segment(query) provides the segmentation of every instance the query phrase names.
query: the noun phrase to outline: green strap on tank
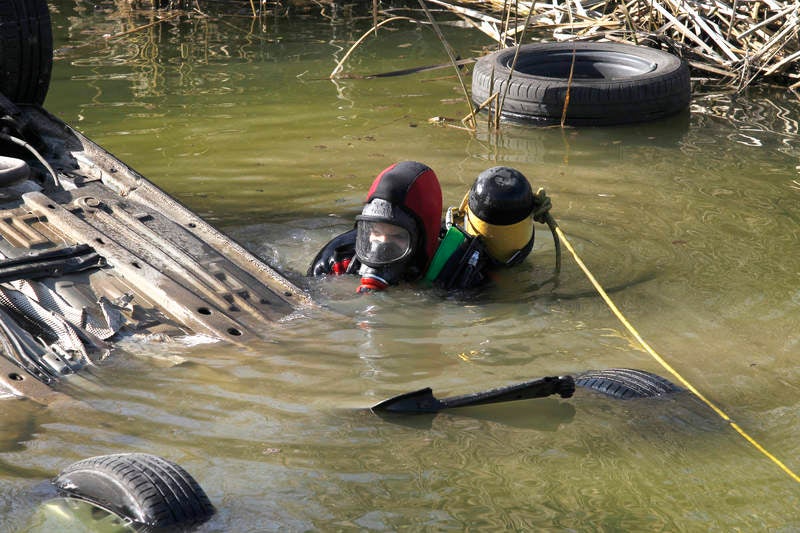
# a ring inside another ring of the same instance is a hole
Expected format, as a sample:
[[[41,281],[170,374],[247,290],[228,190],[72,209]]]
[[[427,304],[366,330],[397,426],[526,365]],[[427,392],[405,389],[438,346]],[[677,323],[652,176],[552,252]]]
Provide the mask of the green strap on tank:
[[[440,245],[435,253],[428,270],[424,276],[424,280],[431,283],[436,280],[444,266],[453,254],[466,239],[466,237],[456,226],[451,226],[448,230]]]

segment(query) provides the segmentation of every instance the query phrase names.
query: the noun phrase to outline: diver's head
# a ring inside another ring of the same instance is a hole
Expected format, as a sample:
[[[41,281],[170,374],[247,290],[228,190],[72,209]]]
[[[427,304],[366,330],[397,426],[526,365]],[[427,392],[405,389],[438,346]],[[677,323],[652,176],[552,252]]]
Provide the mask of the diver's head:
[[[361,214],[357,218],[356,256],[361,263],[362,286],[367,290],[381,289],[404,280],[413,280],[422,276],[437,247],[442,206],[441,189],[434,171],[422,163],[406,161],[388,167],[376,178],[371,187]]]
[[[383,199],[375,198],[364,206],[361,214],[357,216],[356,255],[362,265],[359,272],[364,280],[370,280],[367,289],[379,290],[406,278],[409,272],[419,236],[416,221],[407,213]]]
[[[534,206],[534,196],[530,184],[525,176],[513,168],[498,165],[481,172],[470,189],[464,211],[464,228],[468,234],[482,237],[489,254],[495,262],[509,266],[519,263],[530,253],[534,240],[534,231],[532,213]]]

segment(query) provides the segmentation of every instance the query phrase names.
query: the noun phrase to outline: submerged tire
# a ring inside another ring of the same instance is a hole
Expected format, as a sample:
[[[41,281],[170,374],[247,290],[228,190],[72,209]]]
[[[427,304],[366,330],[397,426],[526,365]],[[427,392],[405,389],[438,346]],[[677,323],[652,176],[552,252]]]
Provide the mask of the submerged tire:
[[[660,396],[675,393],[683,390],[665,378],[645,371],[622,368],[590,371],[577,375],[574,382],[576,386],[597,391],[619,399],[628,399]]]
[[[568,87],[569,97],[565,123],[573,125],[611,125],[647,121],[672,115],[688,108],[691,92],[688,66],[676,56],[653,48],[616,43],[539,43],[507,48],[480,58],[474,67],[472,81],[472,99],[477,106],[496,93],[504,97],[500,117],[511,121],[547,124],[560,122]],[[568,84],[574,49],[575,62],[572,80]],[[519,51],[512,75],[511,67],[518,47]],[[496,108],[494,103],[490,109],[493,113]]]
[[[199,524],[209,519],[214,514],[214,507],[198,483],[180,466],[157,456],[139,453],[98,456],[76,462],[64,469],[53,482],[59,491],[66,496],[86,501],[130,520],[139,528],[183,527]]]
[[[13,102],[18,103],[42,105],[45,99],[49,85],[52,67],[53,49],[51,23],[46,0],[0,0],[0,92]]]

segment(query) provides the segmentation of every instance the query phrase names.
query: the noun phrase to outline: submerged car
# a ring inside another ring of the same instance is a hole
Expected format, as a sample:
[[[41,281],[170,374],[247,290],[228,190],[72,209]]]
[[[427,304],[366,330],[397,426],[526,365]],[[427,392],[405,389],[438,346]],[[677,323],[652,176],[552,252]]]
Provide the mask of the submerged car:
[[[299,288],[111,154],[42,108],[52,68],[52,37],[46,0],[0,0],[0,227],[0,400],[24,397],[45,401],[61,379],[107,356],[116,337],[128,333],[163,335],[199,334],[230,342],[246,344],[256,336],[269,334],[269,324],[292,314],[297,308],[313,304]]]

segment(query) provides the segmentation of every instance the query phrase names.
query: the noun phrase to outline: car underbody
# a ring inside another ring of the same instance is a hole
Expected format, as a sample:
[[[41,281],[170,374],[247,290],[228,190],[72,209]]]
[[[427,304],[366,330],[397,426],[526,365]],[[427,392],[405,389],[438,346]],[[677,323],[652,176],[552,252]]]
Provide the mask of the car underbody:
[[[45,402],[65,377],[108,356],[114,340],[127,334],[169,336],[198,334],[233,343],[247,344],[255,337],[269,337],[270,325],[313,303],[296,286],[108,152],[37,105],[15,104],[0,94],[0,188],[0,342],[0,399],[27,397]]]

